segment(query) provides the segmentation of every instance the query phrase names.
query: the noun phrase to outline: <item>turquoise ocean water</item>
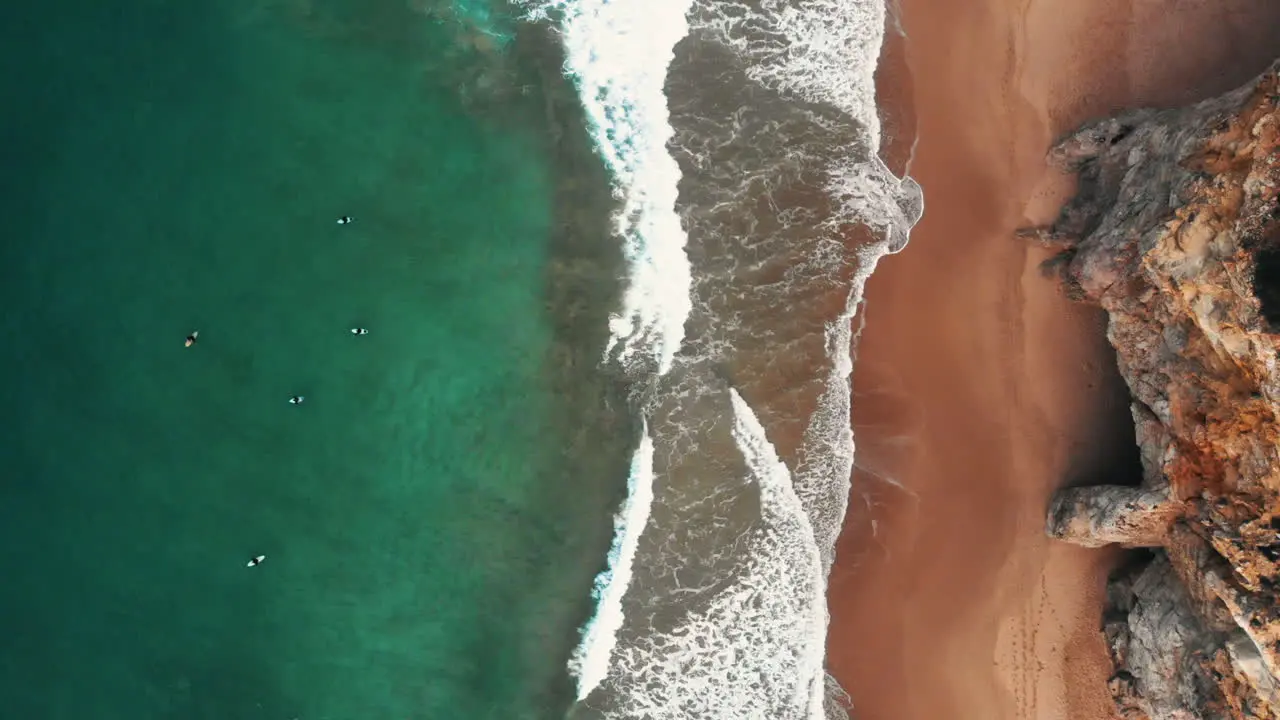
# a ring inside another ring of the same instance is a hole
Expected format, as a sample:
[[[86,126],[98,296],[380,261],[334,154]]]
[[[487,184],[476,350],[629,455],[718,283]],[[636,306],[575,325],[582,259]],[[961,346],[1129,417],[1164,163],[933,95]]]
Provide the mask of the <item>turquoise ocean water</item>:
[[[28,720],[558,718],[572,690],[563,665],[592,606],[587,591],[609,545],[609,516],[623,493],[628,428],[606,408],[611,382],[591,375],[617,273],[607,231],[608,191],[576,117],[553,41],[524,37],[500,7],[400,0],[21,2],[0,9],[4,147],[0,365],[5,432],[0,443],[0,717]]]

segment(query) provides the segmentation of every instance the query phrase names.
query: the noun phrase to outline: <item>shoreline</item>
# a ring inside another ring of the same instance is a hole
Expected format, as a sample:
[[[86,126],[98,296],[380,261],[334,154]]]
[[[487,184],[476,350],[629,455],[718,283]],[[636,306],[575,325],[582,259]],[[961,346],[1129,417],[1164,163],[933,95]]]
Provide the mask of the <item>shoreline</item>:
[[[1038,267],[1050,253],[1014,238],[1016,228],[1051,220],[1074,182],[1048,170],[1043,158],[1052,140],[1088,119],[1133,106],[1178,104],[1229,89],[1270,62],[1273,49],[1260,28],[1280,13],[1257,2],[1231,2],[1212,8],[1176,8],[1163,0],[1136,0],[1127,3],[985,0],[982,13],[946,0],[902,0],[905,40],[888,31],[882,60],[893,61],[897,41],[912,87],[906,91],[918,133],[908,148],[897,135],[881,152],[896,172],[907,164],[926,192],[926,212],[905,252],[885,259],[867,285],[864,330],[854,374],[854,428],[859,448],[852,495],[829,589],[828,665],[863,719],[953,717],[1105,719],[1115,715],[1106,684],[1111,669],[1100,634],[1103,582],[1120,553],[1079,549],[1048,541],[1043,531],[1044,511],[1052,491],[1065,484],[1121,482],[1138,468],[1126,390],[1118,374],[1100,309],[1069,303]],[[902,69],[888,65],[876,71],[883,102],[900,102],[890,86]]]

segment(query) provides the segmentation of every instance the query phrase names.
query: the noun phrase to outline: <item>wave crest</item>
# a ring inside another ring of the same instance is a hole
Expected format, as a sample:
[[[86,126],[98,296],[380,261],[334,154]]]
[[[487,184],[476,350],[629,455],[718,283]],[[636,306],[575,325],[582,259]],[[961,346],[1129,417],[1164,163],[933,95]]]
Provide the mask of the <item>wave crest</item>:
[[[576,80],[597,148],[613,176],[616,197],[622,204],[615,217],[615,231],[621,239],[630,274],[621,309],[610,319],[611,338],[605,353],[629,369],[647,358],[661,375],[669,371],[683,340],[684,326],[690,310],[690,268],[685,251],[686,237],[675,209],[680,170],[665,146],[673,134],[663,88],[674,47],[689,32],[685,16],[692,0],[518,0],[532,20],[553,20],[561,34],[567,53],[567,73]]]

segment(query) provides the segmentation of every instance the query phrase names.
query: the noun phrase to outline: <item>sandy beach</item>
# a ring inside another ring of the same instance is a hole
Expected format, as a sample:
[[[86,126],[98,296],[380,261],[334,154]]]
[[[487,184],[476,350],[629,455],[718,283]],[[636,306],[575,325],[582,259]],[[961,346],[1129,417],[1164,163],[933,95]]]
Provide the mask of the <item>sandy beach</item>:
[[[1102,312],[1066,301],[1038,268],[1049,253],[1014,239],[1015,228],[1048,221],[1072,188],[1071,181],[1047,170],[1042,157],[1054,138],[1086,120],[1129,107],[1184,104],[1247,81],[1279,53],[1280,6],[1260,0],[1190,3],[1166,0],[902,0],[901,21],[907,37],[890,36],[879,77],[890,112],[891,154],[925,187],[927,211],[903,254],[883,259],[868,285],[866,314],[855,374],[854,424],[858,443],[858,469],[831,585],[830,667],[852,696],[860,720],[945,718],[1102,720],[1114,717],[1105,685],[1110,669],[1098,630],[1104,581],[1119,554],[1051,543],[1043,534],[1044,509],[1053,490],[1065,484],[1124,482],[1138,471],[1127,397],[1106,342]]]

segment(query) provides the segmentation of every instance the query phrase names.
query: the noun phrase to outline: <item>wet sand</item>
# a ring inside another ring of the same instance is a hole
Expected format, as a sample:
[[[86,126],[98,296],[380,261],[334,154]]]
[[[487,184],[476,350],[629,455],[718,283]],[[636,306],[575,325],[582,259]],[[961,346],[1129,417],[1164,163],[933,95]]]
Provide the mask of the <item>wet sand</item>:
[[[1279,52],[1280,9],[1256,0],[1190,4],[1166,0],[903,0],[902,23],[907,35],[886,46],[882,94],[892,109],[890,158],[906,164],[926,192],[926,212],[905,252],[882,260],[867,289],[866,328],[857,354],[854,418],[859,465],[831,586],[830,668],[852,697],[859,720],[970,718],[1097,720],[1114,717],[1105,684],[1110,670],[1098,630],[1104,580],[1118,554],[1051,543],[1042,533],[1048,495],[1064,484],[1135,481],[1138,469],[1124,386],[1116,372],[1099,310],[1067,302],[1037,268],[1049,254],[1013,238],[1016,227],[1049,221],[1072,184],[1046,169],[1042,157],[1053,139],[1085,120],[1131,106],[1181,104],[1234,87],[1256,73]]]

